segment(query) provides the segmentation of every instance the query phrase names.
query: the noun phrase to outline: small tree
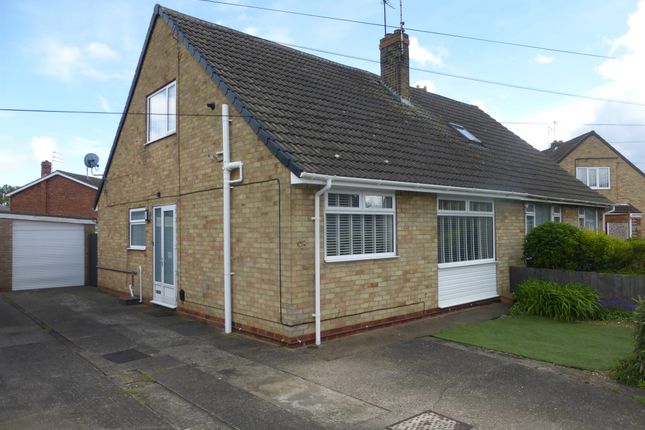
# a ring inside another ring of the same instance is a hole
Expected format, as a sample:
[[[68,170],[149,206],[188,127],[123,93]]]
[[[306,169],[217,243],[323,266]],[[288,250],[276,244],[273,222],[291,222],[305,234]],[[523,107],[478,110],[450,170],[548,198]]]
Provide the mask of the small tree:
[[[18,187],[13,186],[6,184],[0,187],[0,206],[7,206],[9,203],[9,199],[6,195],[17,189]]]
[[[616,369],[616,379],[620,382],[627,385],[638,386],[645,389],[645,298],[639,298],[636,302],[635,318],[634,351],[631,356],[621,361]]]

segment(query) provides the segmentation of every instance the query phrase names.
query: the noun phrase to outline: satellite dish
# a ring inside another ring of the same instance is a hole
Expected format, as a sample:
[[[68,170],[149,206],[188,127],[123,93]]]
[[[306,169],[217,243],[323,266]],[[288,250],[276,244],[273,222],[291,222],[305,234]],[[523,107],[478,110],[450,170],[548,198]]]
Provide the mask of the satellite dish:
[[[92,153],[88,153],[84,158],[84,163],[86,167],[91,169],[99,167],[98,166],[99,158],[96,154]]]

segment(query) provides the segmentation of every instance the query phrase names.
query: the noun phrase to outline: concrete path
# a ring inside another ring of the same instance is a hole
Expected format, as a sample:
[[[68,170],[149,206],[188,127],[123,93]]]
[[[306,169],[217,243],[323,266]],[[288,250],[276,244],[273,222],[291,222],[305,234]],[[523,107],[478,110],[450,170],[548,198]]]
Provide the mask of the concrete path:
[[[158,429],[382,429],[429,410],[482,429],[645,429],[645,391],[628,389],[596,375],[446,342],[429,336],[444,327],[497,317],[507,310],[502,304],[496,304],[355,335],[313,347],[287,349],[236,334],[224,335],[221,330],[175,315],[172,311],[147,305],[124,307],[114,298],[88,287],[5,293],[0,298],[0,429],[29,428]]]

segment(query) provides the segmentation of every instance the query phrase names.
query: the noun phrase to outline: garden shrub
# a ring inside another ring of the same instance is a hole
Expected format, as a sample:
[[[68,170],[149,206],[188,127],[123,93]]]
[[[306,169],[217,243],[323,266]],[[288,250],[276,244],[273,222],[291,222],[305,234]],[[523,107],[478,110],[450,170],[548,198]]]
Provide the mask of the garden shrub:
[[[634,351],[631,356],[621,361],[615,370],[616,379],[620,382],[627,385],[638,386],[645,389],[645,298],[639,298],[636,302],[636,306],[634,323],[635,327],[634,340]]]
[[[528,266],[553,269],[604,272],[631,274],[645,274],[645,240],[641,239],[622,240],[602,233],[598,233],[585,229],[579,229],[571,225],[548,222],[533,229],[525,239],[524,248],[524,257]]]
[[[524,258],[529,266],[555,269],[576,270],[578,266],[577,256],[580,240],[580,232],[576,227],[566,224],[548,222],[534,228],[525,240],[524,251]]]
[[[549,281],[530,279],[519,284],[515,291],[515,301],[511,312],[544,317],[567,322],[596,319],[602,319],[604,314],[596,291],[589,287],[579,284],[569,283],[561,284]]]

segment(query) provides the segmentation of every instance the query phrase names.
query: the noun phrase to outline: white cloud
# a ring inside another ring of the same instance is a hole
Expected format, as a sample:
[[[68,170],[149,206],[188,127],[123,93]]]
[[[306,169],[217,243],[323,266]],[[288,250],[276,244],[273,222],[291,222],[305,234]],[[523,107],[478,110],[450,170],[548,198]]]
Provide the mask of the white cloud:
[[[112,112],[112,108],[107,99],[104,97],[100,95],[98,97],[101,108],[106,112]]]
[[[482,100],[475,99],[470,101],[471,104],[476,106],[483,111],[485,111],[487,110],[487,106],[485,102]]]
[[[87,45],[86,51],[89,56],[101,60],[111,60],[119,58],[118,54],[107,45],[103,43],[93,42]]]
[[[549,64],[555,61],[555,58],[546,55],[541,53],[537,53],[533,61],[537,64]]]
[[[417,87],[422,88],[426,88],[427,91],[432,93],[436,92],[436,86],[434,82],[430,80],[419,80],[414,83],[414,86]]]
[[[245,33],[253,36],[257,36],[258,33],[258,29],[255,27],[253,26],[249,26],[243,29],[244,34]]]
[[[551,123],[557,121],[555,128],[557,140],[567,140],[593,129],[614,146],[639,167],[645,169],[645,127],[621,126],[604,126],[596,124],[645,124],[645,107],[625,104],[586,100],[579,100],[550,110],[533,115],[522,120],[528,122],[534,121]],[[596,97],[640,103],[645,102],[645,80],[642,75],[645,68],[645,46],[642,42],[645,38],[645,0],[640,0],[635,11],[628,18],[628,31],[613,41],[613,53],[618,58],[606,60],[596,68],[596,71],[606,82],[588,93]],[[534,146],[543,149],[553,138],[553,134],[548,132],[549,126],[508,126]],[[590,123],[597,125],[583,126]],[[619,142],[635,142],[623,144]]]
[[[103,71],[104,67],[96,64],[98,62],[114,61],[119,57],[117,53],[111,49],[108,45],[96,42],[92,42],[85,46],[81,46],[65,45],[54,39],[50,39],[42,42],[35,53],[42,59],[38,71],[42,74],[68,81],[77,75],[103,80],[114,78],[120,78],[120,74],[111,75]]]
[[[32,138],[31,144],[32,154],[33,159],[38,160],[36,161],[52,160],[53,156],[53,152],[57,150],[57,145],[53,138],[46,136],[38,136]]]
[[[429,50],[421,45],[417,37],[413,36],[409,38],[410,42],[409,48],[410,56],[411,60],[420,64],[424,66],[428,64],[436,66],[441,66],[443,63],[443,58],[442,58],[445,54],[445,50],[441,50],[440,49],[438,53],[434,53]]]

